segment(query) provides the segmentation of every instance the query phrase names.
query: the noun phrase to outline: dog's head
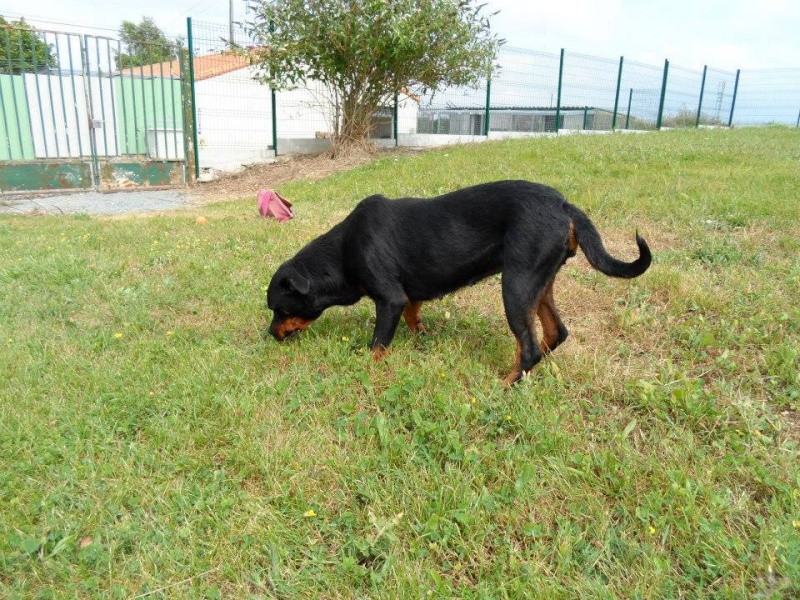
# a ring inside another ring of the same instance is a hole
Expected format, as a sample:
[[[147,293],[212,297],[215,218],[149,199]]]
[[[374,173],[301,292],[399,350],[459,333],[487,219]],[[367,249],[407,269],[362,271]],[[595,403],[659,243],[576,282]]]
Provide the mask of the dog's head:
[[[311,280],[287,263],[281,266],[273,277],[269,285],[267,295],[267,306],[274,314],[269,330],[270,334],[278,340],[282,341],[292,334],[307,329],[322,312],[316,305],[313,293]]]

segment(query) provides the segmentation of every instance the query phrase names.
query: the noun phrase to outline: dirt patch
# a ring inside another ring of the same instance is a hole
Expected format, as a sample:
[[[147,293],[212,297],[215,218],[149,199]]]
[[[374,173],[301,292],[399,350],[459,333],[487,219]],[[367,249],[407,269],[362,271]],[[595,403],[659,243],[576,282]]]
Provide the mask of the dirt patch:
[[[781,410],[781,414],[783,418],[783,423],[785,427],[785,434],[793,440],[796,441],[800,441],[800,412],[790,409]]]
[[[237,199],[245,197],[254,197],[258,190],[264,188],[276,189],[285,183],[302,180],[307,181],[319,180],[337,172],[348,170],[384,157],[411,154],[412,150],[404,149],[380,150],[376,149],[371,151],[364,150],[351,152],[344,156],[333,158],[327,153],[312,155],[297,155],[280,157],[274,163],[263,163],[250,166],[239,172],[222,176],[210,182],[197,184],[190,189],[190,194],[194,203],[203,204],[216,201]]]

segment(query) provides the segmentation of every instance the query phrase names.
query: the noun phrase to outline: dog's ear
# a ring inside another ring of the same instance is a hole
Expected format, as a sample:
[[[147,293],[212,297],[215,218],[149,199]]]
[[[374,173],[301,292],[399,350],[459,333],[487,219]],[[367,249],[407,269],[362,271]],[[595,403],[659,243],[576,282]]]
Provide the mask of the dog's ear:
[[[305,296],[310,290],[310,281],[305,277],[297,273],[285,276],[281,281],[281,285],[290,292],[295,292]]]

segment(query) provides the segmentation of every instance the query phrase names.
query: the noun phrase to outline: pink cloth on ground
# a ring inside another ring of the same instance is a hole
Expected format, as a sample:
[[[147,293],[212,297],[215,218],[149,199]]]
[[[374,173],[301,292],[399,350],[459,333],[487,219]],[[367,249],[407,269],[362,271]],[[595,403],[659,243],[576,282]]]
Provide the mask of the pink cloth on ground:
[[[262,217],[267,218],[273,217],[280,222],[286,221],[294,217],[294,213],[291,208],[292,204],[281,196],[275,191],[271,189],[263,189],[259,190],[257,198],[259,211]]]

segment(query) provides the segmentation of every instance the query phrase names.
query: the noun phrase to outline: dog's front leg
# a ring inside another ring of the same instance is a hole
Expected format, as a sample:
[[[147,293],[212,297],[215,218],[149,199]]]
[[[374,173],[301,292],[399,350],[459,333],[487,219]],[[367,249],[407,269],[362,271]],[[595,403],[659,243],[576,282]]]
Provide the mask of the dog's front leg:
[[[375,360],[379,360],[384,357],[393,338],[401,316],[406,305],[406,300],[398,302],[380,300],[376,300],[376,323],[374,333],[370,345],[372,355]]]

